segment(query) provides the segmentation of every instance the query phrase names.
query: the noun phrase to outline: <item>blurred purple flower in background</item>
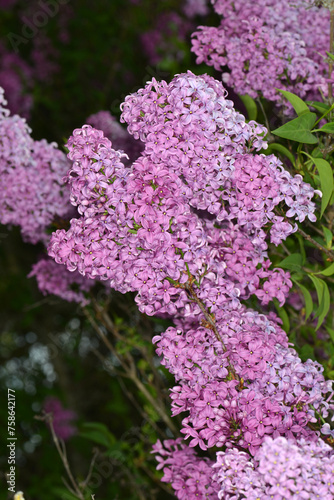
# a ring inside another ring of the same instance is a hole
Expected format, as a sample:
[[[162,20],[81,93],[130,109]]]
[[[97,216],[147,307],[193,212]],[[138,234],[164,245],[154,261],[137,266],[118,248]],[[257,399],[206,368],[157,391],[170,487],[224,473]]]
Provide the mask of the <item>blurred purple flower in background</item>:
[[[50,413],[53,417],[52,421],[54,430],[57,437],[63,440],[67,440],[74,435],[77,431],[76,427],[71,423],[76,417],[76,413],[71,410],[63,408],[61,401],[58,398],[52,397],[46,399],[44,403],[43,408],[46,413]]]

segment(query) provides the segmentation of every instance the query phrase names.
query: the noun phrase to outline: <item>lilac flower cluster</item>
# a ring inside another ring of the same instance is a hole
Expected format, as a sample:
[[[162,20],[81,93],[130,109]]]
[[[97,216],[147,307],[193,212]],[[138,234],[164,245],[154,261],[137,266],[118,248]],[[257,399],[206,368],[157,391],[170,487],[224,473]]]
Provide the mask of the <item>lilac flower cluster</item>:
[[[30,136],[30,130],[24,119],[16,115],[11,116],[5,107],[6,102],[1,91],[0,96],[0,219],[2,224],[10,224],[20,226],[23,237],[27,242],[48,241],[46,229],[56,217],[66,217],[69,213],[71,208],[68,203],[69,192],[68,187],[63,185],[61,180],[68,168],[68,161],[65,155],[57,148],[55,143],[48,144],[45,140],[35,141]]]
[[[273,438],[267,437],[255,458],[237,448],[230,448],[223,452],[218,452],[216,463],[212,464],[209,460],[197,457],[193,448],[188,448],[180,438],[175,440],[167,440],[162,444],[159,440],[153,447],[153,451],[159,464],[156,469],[163,469],[164,474],[162,481],[171,483],[177,499],[196,498],[217,498],[225,500],[240,500],[244,498],[251,500],[280,500],[289,499],[294,500],[322,498],[326,500],[332,500],[334,492],[334,456],[330,447],[320,440],[311,443],[301,439],[294,443],[283,437]]]
[[[25,241],[32,243],[42,242],[48,244],[50,237],[48,230],[49,226],[54,223],[62,222],[62,218],[66,219],[73,214],[73,208],[69,202],[69,187],[63,183],[62,179],[69,167],[69,163],[65,155],[57,148],[55,143],[48,144],[45,140],[35,141],[31,137],[29,128],[25,120],[16,115],[11,116],[7,108],[2,89],[0,88],[0,220],[2,224],[18,225]],[[67,300],[72,300],[82,303],[86,303],[83,293],[88,291],[94,284],[78,273],[71,274],[61,266],[57,266],[52,260],[41,259],[33,268],[29,276],[36,276],[39,288],[43,294],[53,293]]]
[[[248,94],[254,98],[262,96],[271,101],[282,102],[282,97],[275,88],[286,89],[302,97],[314,98],[319,94],[319,87],[323,92],[327,93],[328,65],[326,55],[329,45],[329,13],[326,9],[314,7],[306,0],[282,0],[278,2],[271,0],[263,0],[255,2],[248,0],[212,0],[215,11],[223,17],[218,27],[201,27],[193,34],[192,49],[197,56],[197,63],[205,62],[221,72],[227,65],[228,71],[223,73],[224,82],[241,94]]]
[[[204,451],[207,447],[239,445],[254,455],[267,435],[275,437],[283,435],[292,440],[303,436],[311,441],[317,437],[307,426],[309,422],[317,422],[316,414],[326,418],[331,405],[325,401],[326,394],[331,391],[332,382],[325,382],[321,365],[310,360],[303,364],[293,349],[289,348],[287,336],[274,320],[240,306],[230,311],[220,311],[215,314],[220,341],[208,329],[188,321],[176,320],[178,328],[170,327],[163,334],[152,338],[157,345],[157,355],[163,356],[162,363],[175,377],[178,384],[171,391],[173,416],[187,410],[190,415],[183,419],[181,432],[187,437],[191,437],[190,446],[199,445]],[[241,378],[243,389],[239,390]]]
[[[87,304],[90,301],[85,297],[84,292],[89,292],[95,283],[80,274],[76,271],[70,272],[64,267],[58,265],[52,258],[41,258],[37,263],[33,265],[32,269],[28,276],[29,277],[35,276],[36,278],[39,290],[45,295],[53,294],[67,301],[71,302],[71,301],[79,303],[83,306]]]
[[[331,500],[334,495],[334,456],[330,447],[321,441],[311,443],[301,439],[296,444],[282,437],[274,439],[267,437],[255,459],[251,460],[248,454],[234,448],[223,453],[217,452],[217,461],[214,465],[217,471],[214,479],[222,485],[217,498],[227,500],[237,500],[244,498],[255,500],[283,499],[287,498],[297,500],[322,498],[326,500]]]
[[[219,490],[219,483],[212,479],[213,472],[212,468],[214,464],[207,458],[202,458],[197,457],[195,451],[187,446],[182,442],[182,437],[175,440],[165,440],[163,444],[159,441],[153,446],[153,453],[157,454],[157,459],[159,463],[157,469],[163,468],[164,475],[162,479],[163,482],[171,483],[177,498],[183,500],[195,498],[212,500],[217,499],[217,493]]]
[[[72,421],[76,418],[76,414],[74,411],[70,410],[64,408],[60,400],[54,397],[51,397],[46,399],[44,403],[43,408],[45,412],[52,415],[52,422],[55,433],[57,437],[63,440],[67,440],[71,437],[76,434],[77,430]]]
[[[193,18],[196,16],[204,16],[208,15],[209,11],[208,1],[206,0],[186,0],[184,5],[183,10],[185,14],[188,18]]]
[[[189,72],[173,79],[171,83],[152,81],[145,88],[125,98],[121,120],[128,122],[128,131],[145,145],[145,151],[130,168],[124,167],[123,154],[112,149],[112,144],[103,134],[88,125],[76,130],[68,143],[69,157],[74,163],[67,177],[71,187],[71,203],[78,207],[81,218],[72,220],[69,231],[59,230],[52,237],[48,253],[59,262],[90,277],[109,281],[111,286],[122,292],[138,291],[137,301],[142,311],[152,315],[156,312],[173,314],[186,305],[196,311],[196,306],[188,303],[187,294],[174,282],[186,283],[189,273],[202,281],[199,296],[212,311],[227,301],[245,298],[255,292],[265,305],[276,295],[282,305],[291,283],[287,272],[268,270],[266,234],[262,227],[269,222],[273,241],[277,243],[293,231],[292,226],[273,214],[274,207],[284,200],[298,220],[304,220],[305,214],[312,218],[315,206],[310,200],[315,191],[298,177],[293,179],[274,156],[252,156],[249,151],[267,146],[263,139],[266,130],[254,122],[246,124],[245,118],[234,110],[232,102],[226,99],[226,92],[220,83],[208,76],[198,77]],[[216,216],[216,223],[207,219],[206,214]]]

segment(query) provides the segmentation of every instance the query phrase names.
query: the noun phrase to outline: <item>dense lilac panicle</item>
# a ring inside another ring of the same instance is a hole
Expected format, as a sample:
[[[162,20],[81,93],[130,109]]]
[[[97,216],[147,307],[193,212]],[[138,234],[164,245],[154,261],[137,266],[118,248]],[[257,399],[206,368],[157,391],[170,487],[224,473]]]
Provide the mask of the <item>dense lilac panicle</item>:
[[[283,88],[303,97],[313,98],[319,91],[319,87],[326,93],[328,73],[328,65],[326,61],[326,52],[329,42],[329,13],[325,10],[310,6],[309,2],[302,0],[292,2],[285,0],[278,2],[271,0],[263,0],[255,2],[248,0],[212,0],[216,12],[222,16],[221,24],[217,28],[201,26],[193,35],[193,50],[196,54],[198,63],[205,62],[221,71],[226,65],[230,71],[222,74],[225,83],[241,94],[248,94],[254,97],[263,96],[271,101],[282,102],[282,96],[274,89]]]
[[[281,222],[273,213],[273,208],[283,200],[291,209],[287,216],[295,216],[301,222],[307,216],[314,221],[314,204],[310,201],[315,191],[302,181],[300,175],[293,178],[283,167],[281,162],[272,154],[268,157],[247,155],[251,149],[260,149],[268,145],[262,140],[266,130],[254,122],[245,123],[245,118],[234,110],[232,102],[226,99],[226,91],[217,81],[207,75],[197,77],[189,72],[176,78],[168,85],[164,82],[159,83],[154,80],[143,89],[127,97],[123,105],[122,120],[127,122],[129,132],[146,143],[145,152],[155,161],[168,162],[168,168],[178,173],[185,185],[185,193],[191,206],[217,215],[218,220],[237,216],[239,223],[251,225],[255,217],[255,224],[258,228],[263,226],[269,221],[273,222],[273,242],[279,242],[278,234],[287,235],[294,231],[290,225],[282,226]],[[227,201],[230,206],[230,214],[223,208]]]
[[[94,286],[95,282],[81,275],[76,271],[70,272],[63,266],[58,265],[55,261],[50,258],[42,258],[33,266],[31,271],[28,276],[29,277],[35,276],[39,290],[45,295],[53,294],[67,301],[80,303],[82,306],[86,305],[89,301],[85,295]]]
[[[310,422],[317,422],[316,412],[326,418],[333,404],[325,401],[325,397],[332,389],[331,382],[325,382],[320,364],[310,361],[303,364],[294,350],[289,348],[286,334],[273,320],[240,306],[229,311],[225,309],[215,313],[220,342],[211,331],[193,322],[175,321],[179,328],[169,327],[166,332],[152,339],[157,345],[157,354],[163,357],[161,362],[174,375],[178,385],[171,390],[173,416],[185,411],[190,414],[183,419],[181,432],[187,437],[191,437],[190,446],[199,445],[203,450],[208,447],[238,444],[254,455],[267,435],[279,436],[283,435],[293,439],[304,436],[311,440],[317,436],[306,426]],[[243,378],[243,390],[238,389],[238,381]]]
[[[142,151],[143,150],[143,146],[141,142],[134,139],[119,123],[114,116],[113,117],[109,111],[100,111],[92,115],[87,118],[86,122],[96,129],[103,131],[104,135],[111,141],[115,149],[124,151],[128,157],[128,161],[124,156],[122,160],[127,165],[136,160]]]
[[[153,447],[153,451],[156,455],[156,458],[159,463],[156,469],[163,469],[164,475],[162,479],[163,482],[171,483],[173,489],[176,497],[180,500],[196,499],[203,500],[213,500],[217,498],[217,493],[219,490],[219,483],[213,477],[213,472],[212,468],[214,464],[209,459],[197,457],[194,449],[188,447],[182,441],[182,437],[175,440],[165,440],[162,444],[159,440]]]
[[[25,240],[34,243],[38,241],[48,241],[48,236],[45,231],[56,217],[65,217],[69,214],[70,206],[68,202],[69,192],[68,187],[63,185],[62,178],[68,169],[69,164],[64,153],[58,150],[55,143],[48,143],[44,140],[34,141],[30,135],[30,130],[25,121],[17,115],[11,116],[5,107],[6,103],[1,92],[0,128],[0,219],[2,224],[20,225],[22,234]]]
[[[32,243],[39,241],[48,241],[49,237],[44,230],[53,222],[56,217],[64,217],[69,213],[70,207],[68,203],[68,187],[63,185],[61,180],[68,167],[66,156],[54,145],[43,140],[34,142],[29,161],[25,164],[19,163],[4,172],[0,179],[0,189],[2,193],[0,204],[0,215],[2,224],[20,225],[23,238]]]
[[[136,300],[142,311],[151,314],[157,312],[175,315],[178,309],[188,307],[186,314],[200,314],[199,306],[190,303],[186,295],[174,282],[185,283],[190,273],[201,281],[200,297],[212,312],[228,300],[237,306],[240,299],[255,293],[265,305],[276,295],[282,305],[291,284],[288,273],[281,270],[270,270],[264,226],[270,223],[274,235],[272,239],[277,243],[293,231],[292,227],[274,215],[273,208],[284,200],[298,220],[312,216],[315,206],[309,201],[315,192],[297,177],[292,179],[275,157],[253,156],[249,152],[267,145],[263,139],[266,130],[254,122],[246,124],[245,118],[234,110],[232,102],[226,99],[226,92],[220,83],[206,75],[199,77],[189,72],[174,78],[171,83],[152,81],[145,88],[126,98],[121,119],[128,123],[128,131],[145,144],[145,150],[129,169],[123,163],[124,154],[115,150],[103,133],[87,125],[75,131],[68,143],[69,153],[73,166],[66,178],[71,188],[71,201],[83,217],[72,220],[69,231],[57,231],[52,237],[49,253],[59,263],[90,277],[109,281],[110,285],[122,292],[139,291]],[[208,214],[215,215],[217,224],[207,218]]]
[[[266,232],[271,232],[272,241],[278,243],[295,229],[275,214],[274,207],[288,208],[289,216],[301,221],[308,217],[312,220],[315,206],[311,201],[315,191],[300,176],[292,177],[275,157],[250,154],[263,146],[265,129],[255,123],[246,124],[244,117],[235,111],[221,84],[208,76],[198,77],[189,72],[174,78],[171,83],[153,81],[127,99],[123,105],[122,120],[128,123],[128,131],[146,145],[143,154],[128,168],[122,160],[125,153],[116,150],[102,132],[87,125],[75,130],[67,145],[72,166],[66,177],[71,190],[71,203],[78,208],[79,218],[72,218],[69,230],[59,230],[53,234],[48,250],[57,263],[90,278],[104,280],[120,292],[135,291],[140,310],[148,314],[167,314],[174,317],[175,326],[155,338],[158,354],[163,356],[163,364],[174,374],[178,384],[171,392],[173,414],[188,412],[182,423],[182,433],[191,438],[190,447],[198,445],[202,448],[238,446],[255,456],[268,435],[274,438],[283,436],[294,442],[302,437],[312,443],[318,436],[308,425],[323,423],[333,409],[330,399],[331,383],[325,383],[319,364],[309,361],[303,364],[294,350],[289,348],[286,335],[274,314],[265,316],[248,309],[239,302],[254,293],[264,305],[275,297],[283,304],[291,286],[289,274],[282,270],[271,270],[267,252]],[[188,492],[189,477],[180,475],[175,487],[181,499]],[[321,430],[326,437],[329,430],[325,423]],[[173,475],[167,474],[166,480],[173,480]]]
[[[253,146],[258,149],[267,147],[263,137],[266,132],[265,128],[253,122],[246,124],[244,116],[234,110],[233,102],[226,99],[227,93],[220,82],[207,75],[197,76],[189,71],[184,74],[178,75],[168,84],[164,81],[158,82],[154,79],[144,88],[126,97],[125,101],[121,106],[122,111],[121,120],[128,124],[128,130],[135,138],[139,138],[144,142],[150,144],[152,149],[161,154],[166,151],[165,156],[171,156],[174,149],[174,155],[184,155],[182,165],[195,166],[204,156],[203,146],[207,146],[204,141],[212,143],[210,150],[206,154],[211,155],[207,158],[219,165],[225,166],[229,154],[236,152],[244,152]],[[155,144],[157,135],[164,139],[163,149],[160,144]],[[194,148],[194,139],[201,139],[198,151]],[[181,168],[170,158],[172,169]],[[215,159],[215,153],[220,155]]]
[[[237,500],[244,498],[251,500],[268,500],[272,499],[281,500],[289,498],[294,500],[323,498],[325,500],[331,500],[334,495],[334,456],[330,447],[321,441],[311,443],[301,439],[296,442],[292,442],[284,437],[274,439],[267,437],[256,456],[251,461],[248,454],[236,449],[227,450],[225,453],[217,452],[217,461],[213,467],[218,471],[214,475],[214,480],[220,483],[219,499],[230,500]]]
[[[127,170],[121,160],[123,154],[111,149],[111,143],[103,134],[87,125],[75,131],[68,144],[70,158],[75,161],[67,179],[71,185],[71,201],[82,215],[82,219],[72,219],[70,231],[61,230],[53,234],[48,252],[60,263],[65,263],[70,270],[76,269],[90,277],[110,280],[111,286],[123,292],[131,290],[140,292],[143,304],[156,303],[158,308],[162,307],[159,300],[168,304],[171,296],[179,292],[163,280],[168,276],[177,281],[181,276],[180,270],[186,270],[181,257],[175,254],[175,247],[186,250],[190,245],[190,235],[186,228],[186,222],[196,225],[197,218],[182,201],[180,179],[160,166],[152,165],[148,158],[143,157],[137,161],[132,171]],[[175,217],[179,217],[179,227],[172,222]],[[194,236],[191,241],[194,245],[198,237]],[[152,305],[148,312],[155,310]],[[151,186],[156,181],[156,188]],[[189,240],[188,245],[182,240]]]

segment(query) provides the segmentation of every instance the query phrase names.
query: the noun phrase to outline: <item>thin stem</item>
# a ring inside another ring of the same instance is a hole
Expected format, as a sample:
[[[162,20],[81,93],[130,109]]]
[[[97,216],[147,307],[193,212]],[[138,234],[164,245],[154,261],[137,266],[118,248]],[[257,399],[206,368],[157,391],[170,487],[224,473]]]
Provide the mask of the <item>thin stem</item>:
[[[115,326],[113,322],[105,308],[100,306],[94,297],[92,297],[92,303],[97,313],[97,318],[101,320],[102,323],[109,332],[113,335],[119,340],[126,343],[130,346],[132,346],[132,343],[126,337],[121,335],[118,330]],[[142,346],[136,346],[136,350],[137,348],[143,356],[146,361],[149,365],[155,377],[155,378],[159,385],[159,389],[161,388],[159,383],[160,379],[158,372],[156,368],[152,362],[152,358],[147,353],[146,349]],[[161,390],[158,391],[161,395]]]
[[[139,466],[151,479],[153,481],[163,490],[168,493],[174,498],[175,498],[173,490],[168,486],[161,482],[152,472],[152,471],[142,464],[139,464]]]
[[[91,461],[88,473],[86,479],[79,485],[83,488],[86,488],[89,482],[94,468],[95,462],[99,454],[99,452],[96,448],[94,451],[94,454]]]
[[[268,128],[268,133],[271,134],[269,122],[263,106],[260,98],[256,99],[259,104],[265,120],[266,126],[267,130]]]
[[[156,411],[175,436],[178,435],[178,431],[172,420],[170,418],[160,406],[147,389],[141,381],[135,376],[136,377],[132,377],[133,382],[134,382],[139,390],[145,397]]]
[[[136,408],[138,412],[142,415],[145,420],[149,422],[151,426],[157,433],[163,437],[163,439],[167,439],[167,437],[165,433],[161,430],[160,430],[156,424],[143,409],[142,409],[133,396],[130,391],[128,391],[122,379],[119,379],[119,382],[124,393]]]
[[[174,435],[178,434],[177,428],[172,421],[165,412],[165,409],[158,404],[158,400],[154,399],[143,383],[139,380],[136,373],[136,369],[132,358],[128,357],[129,365],[128,367],[121,357],[120,357],[114,347],[107,338],[88,310],[87,308],[83,308],[84,313],[91,324],[99,336],[111,353],[115,355],[121,364],[125,372],[124,376],[126,376],[132,380],[140,391],[154,408],[170,430],[172,431]]]
[[[128,373],[129,378],[134,374],[130,373],[132,374],[129,373],[135,368],[132,366],[128,366],[124,361],[118,354],[116,350],[97,323],[90,313],[87,308],[83,308],[84,313],[87,318],[100,338],[108,349],[118,360],[122,366],[124,370]]]
[[[52,414],[46,414],[42,417],[34,417],[37,419],[42,420],[46,420],[49,424],[53,440],[59,455],[62,461],[72,487],[70,487],[64,479],[64,483],[71,492],[81,500],[85,500],[84,496],[73,476],[68,462],[65,444],[62,440],[59,440],[54,430],[53,423],[53,419]]]
[[[326,248],[320,244],[309,235],[302,230],[302,229],[298,227],[297,231],[308,241],[312,243],[315,246],[321,251],[325,253],[329,258],[329,261],[334,261],[334,253]]]
[[[192,281],[188,280],[185,284],[181,285],[184,289],[188,291],[193,301],[199,306],[205,317],[207,323],[207,327],[211,329],[214,333],[216,338],[222,345],[223,351],[226,352],[227,350],[225,345],[217,329],[214,315],[210,314],[206,309],[204,305],[201,301],[197,296],[192,286]],[[230,374],[232,375],[235,380],[240,380],[240,378],[236,373],[234,368],[231,363],[229,359],[227,358],[230,370]]]

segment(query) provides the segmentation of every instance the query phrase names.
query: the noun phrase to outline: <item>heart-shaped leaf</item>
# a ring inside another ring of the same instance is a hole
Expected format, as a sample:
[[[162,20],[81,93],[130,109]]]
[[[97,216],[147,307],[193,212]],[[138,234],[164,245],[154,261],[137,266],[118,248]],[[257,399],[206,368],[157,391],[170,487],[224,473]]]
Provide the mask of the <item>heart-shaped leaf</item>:
[[[283,138],[292,140],[298,142],[309,144],[314,144],[318,142],[317,138],[310,132],[317,118],[315,113],[308,112],[285,124],[272,132],[273,134]]]

